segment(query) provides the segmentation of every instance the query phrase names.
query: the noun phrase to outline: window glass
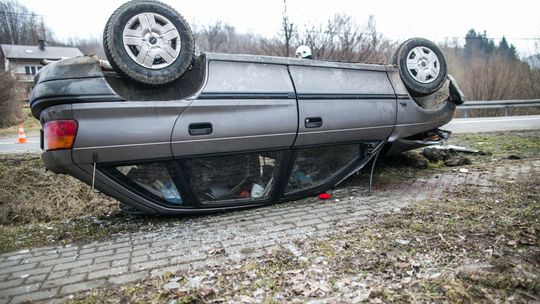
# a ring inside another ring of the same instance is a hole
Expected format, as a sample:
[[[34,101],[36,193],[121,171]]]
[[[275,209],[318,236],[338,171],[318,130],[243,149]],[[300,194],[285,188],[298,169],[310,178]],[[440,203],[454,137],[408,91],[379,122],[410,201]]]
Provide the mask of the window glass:
[[[288,71],[286,66],[282,65],[261,64],[253,63],[227,62],[221,61],[211,61],[209,67],[209,78],[205,88],[205,92],[226,92],[224,93],[238,92],[247,93],[252,92],[259,93],[294,92]],[[230,76],[235,74],[235,78]]]
[[[183,200],[169,173],[164,163],[150,163],[152,164],[134,165],[122,166],[116,167],[117,171],[119,172],[145,191],[158,198],[175,205],[183,205]]]
[[[360,147],[357,145],[343,145],[337,146],[303,149],[298,151],[290,177],[286,189],[286,193],[289,193],[316,187],[325,184],[332,178],[346,168],[353,162],[358,159],[360,152]]]
[[[254,153],[241,155],[217,157],[201,158],[186,160],[186,164],[189,174],[193,191],[202,203],[211,203],[226,200],[241,200],[248,201],[263,200],[269,198],[275,182],[277,169],[279,165],[279,152],[268,152],[266,153]]]
[[[36,74],[36,67],[35,66],[31,66],[31,74],[34,75]]]
[[[29,66],[25,66],[25,73],[26,75],[30,75],[30,67]]]

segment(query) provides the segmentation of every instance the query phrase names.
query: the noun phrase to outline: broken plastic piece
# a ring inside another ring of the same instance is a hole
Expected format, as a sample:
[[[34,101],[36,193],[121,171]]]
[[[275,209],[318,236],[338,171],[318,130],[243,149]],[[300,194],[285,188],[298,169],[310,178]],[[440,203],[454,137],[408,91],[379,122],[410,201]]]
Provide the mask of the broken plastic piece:
[[[430,149],[437,149],[453,151],[457,152],[472,153],[478,153],[481,151],[474,149],[469,148],[453,145],[440,145],[442,146],[438,146],[430,147]]]

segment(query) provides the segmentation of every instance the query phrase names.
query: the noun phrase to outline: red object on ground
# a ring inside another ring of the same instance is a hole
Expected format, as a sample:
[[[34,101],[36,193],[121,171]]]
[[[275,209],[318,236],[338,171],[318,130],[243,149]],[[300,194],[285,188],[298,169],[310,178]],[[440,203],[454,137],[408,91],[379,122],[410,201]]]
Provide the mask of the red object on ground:
[[[328,193],[322,193],[318,195],[319,199],[326,200],[331,198],[331,195]]]

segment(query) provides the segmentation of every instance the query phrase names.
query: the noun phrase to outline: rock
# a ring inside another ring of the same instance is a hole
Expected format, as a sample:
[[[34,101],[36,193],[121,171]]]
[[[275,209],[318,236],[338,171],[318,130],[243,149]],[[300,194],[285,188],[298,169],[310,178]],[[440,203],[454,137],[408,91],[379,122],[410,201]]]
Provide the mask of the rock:
[[[404,245],[409,245],[410,243],[410,241],[409,240],[399,239],[394,240],[399,244]]]
[[[507,158],[507,159],[512,160],[519,160],[523,158],[521,156],[512,154],[513,155],[509,155]]]
[[[467,173],[470,171],[468,169],[464,168],[460,168],[459,171],[461,173]]]
[[[466,157],[454,157],[456,158],[451,158],[444,161],[444,164],[447,166],[452,167],[465,165],[469,165],[472,163],[470,159]]]
[[[170,282],[166,284],[162,287],[165,289],[170,290],[176,290],[180,288],[181,287],[180,283],[176,282]]]
[[[434,162],[447,160],[455,155],[452,151],[443,149],[430,148],[426,148],[422,150],[421,154],[425,157],[430,161]]]
[[[402,153],[399,161],[415,168],[428,168],[429,164],[429,163],[428,159],[421,154],[415,151],[409,151]]]

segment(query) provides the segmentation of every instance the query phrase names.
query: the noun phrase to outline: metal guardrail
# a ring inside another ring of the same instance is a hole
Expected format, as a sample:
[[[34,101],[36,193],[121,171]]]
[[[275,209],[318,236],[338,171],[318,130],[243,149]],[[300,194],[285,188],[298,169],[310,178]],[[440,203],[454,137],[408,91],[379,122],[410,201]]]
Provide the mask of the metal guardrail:
[[[504,115],[508,117],[508,109],[513,108],[536,107],[540,107],[540,99],[531,99],[529,100],[506,100],[484,101],[467,101],[463,104],[456,107],[458,109],[463,111],[463,117],[466,118],[468,117],[468,110],[487,109],[504,109]]]

